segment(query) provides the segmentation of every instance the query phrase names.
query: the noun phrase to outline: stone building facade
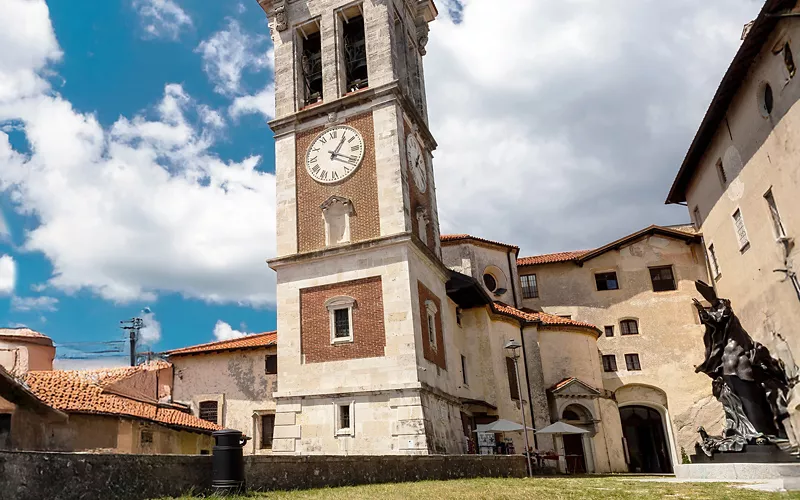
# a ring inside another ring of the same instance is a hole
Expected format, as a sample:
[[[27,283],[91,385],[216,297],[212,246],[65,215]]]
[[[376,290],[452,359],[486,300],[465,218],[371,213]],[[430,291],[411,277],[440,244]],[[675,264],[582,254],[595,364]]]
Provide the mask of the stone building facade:
[[[799,152],[794,140],[800,118],[800,79],[797,75],[796,59],[800,51],[800,8],[794,0],[767,0],[746,36],[718,89],[683,162],[667,198],[668,203],[685,204],[694,223],[702,234],[712,283],[718,296],[728,298],[745,329],[785,363],[788,377],[796,383],[798,372],[796,361],[800,348],[797,326],[800,322],[800,279],[796,274],[798,249],[795,240],[800,231],[800,201],[796,195],[800,184]],[[795,445],[800,444],[800,399],[795,387],[789,399],[789,437]]]

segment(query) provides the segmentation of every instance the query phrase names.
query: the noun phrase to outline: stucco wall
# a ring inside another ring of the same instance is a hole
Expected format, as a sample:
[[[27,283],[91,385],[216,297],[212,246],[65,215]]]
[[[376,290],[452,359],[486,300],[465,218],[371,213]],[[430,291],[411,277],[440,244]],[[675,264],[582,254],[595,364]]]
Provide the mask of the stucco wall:
[[[767,346],[773,354],[782,358],[792,370],[800,353],[800,337],[796,332],[800,317],[800,299],[784,273],[773,271],[777,269],[797,268],[798,249],[792,241],[786,254],[783,244],[777,241],[769,209],[764,194],[771,188],[787,237],[796,238],[800,233],[800,198],[796,195],[800,186],[799,151],[795,139],[800,120],[800,78],[796,75],[790,79],[783,62],[783,52],[773,53],[773,47],[781,48],[785,42],[789,42],[796,62],[800,53],[800,20],[788,18],[780,21],[753,64],[749,73],[727,111],[726,118],[710,142],[686,191],[689,212],[699,209],[706,248],[713,244],[721,273],[714,282],[719,296],[731,299],[734,311],[753,338]],[[741,211],[750,245],[741,250],[731,217],[737,208]],[[766,82],[770,84],[774,97],[774,110],[765,118],[760,111],[759,97]],[[799,399],[794,393],[789,404],[795,433],[800,430]],[[723,163],[728,182],[722,183],[715,167],[720,158]]]
[[[173,388],[175,400],[190,405],[195,416],[199,416],[199,402],[209,400],[220,400],[218,424],[230,429],[236,429],[253,438],[245,447],[245,453],[269,453],[260,447],[260,419],[255,414],[275,412],[275,402],[272,395],[277,389],[278,375],[266,375],[265,356],[276,353],[276,347],[258,349],[174,357],[170,359],[174,367],[174,384]]]
[[[53,365],[53,360],[55,356],[55,347],[39,342],[26,342],[21,339],[12,339],[4,338],[0,340],[0,364],[8,371],[16,376],[21,376],[29,371],[42,370],[51,370]]]

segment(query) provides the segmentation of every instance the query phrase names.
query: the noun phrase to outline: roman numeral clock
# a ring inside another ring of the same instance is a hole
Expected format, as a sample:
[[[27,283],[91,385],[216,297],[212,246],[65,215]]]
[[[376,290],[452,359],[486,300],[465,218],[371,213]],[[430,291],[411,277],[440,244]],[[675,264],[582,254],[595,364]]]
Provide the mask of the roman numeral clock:
[[[310,145],[306,154],[305,166],[308,173],[315,181],[325,184],[337,183],[351,176],[360,166],[364,157],[365,150],[363,137],[357,130],[348,126],[342,125],[327,129],[318,135]]]

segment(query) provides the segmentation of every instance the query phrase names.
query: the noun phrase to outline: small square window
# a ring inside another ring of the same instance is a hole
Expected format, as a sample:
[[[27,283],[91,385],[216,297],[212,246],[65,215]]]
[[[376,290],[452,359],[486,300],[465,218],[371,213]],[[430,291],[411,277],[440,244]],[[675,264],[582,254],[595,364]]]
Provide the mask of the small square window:
[[[613,372],[617,371],[616,356],[612,354],[613,355],[603,355],[602,360],[604,372]]]
[[[219,424],[218,417],[218,401],[204,401],[199,403],[199,418],[206,421],[216,424]]]
[[[641,367],[639,358],[639,354],[625,354],[626,365],[628,371],[640,371]]]
[[[669,291],[676,290],[676,285],[671,266],[665,266],[661,267],[649,268],[653,291],[656,292]]]
[[[153,442],[153,432],[148,430],[142,430],[140,436],[140,440],[141,444],[152,444]]]
[[[595,274],[596,285],[598,291],[615,290],[619,289],[617,277],[616,272],[606,272],[604,273],[599,273]]]
[[[266,355],[265,360],[265,374],[277,374],[277,355]]]
[[[353,418],[353,402],[349,402],[347,403],[339,403],[335,404],[335,408],[336,412],[335,416],[336,422],[336,435],[354,435]]]
[[[620,322],[620,328],[622,336],[629,335],[635,335],[639,334],[638,323],[636,320],[624,320]]]
[[[531,275],[524,275],[520,277],[522,285],[523,294],[523,298],[539,298],[537,279],[536,273]]]
[[[609,325],[604,327],[606,337],[614,337],[614,327],[613,325]]]

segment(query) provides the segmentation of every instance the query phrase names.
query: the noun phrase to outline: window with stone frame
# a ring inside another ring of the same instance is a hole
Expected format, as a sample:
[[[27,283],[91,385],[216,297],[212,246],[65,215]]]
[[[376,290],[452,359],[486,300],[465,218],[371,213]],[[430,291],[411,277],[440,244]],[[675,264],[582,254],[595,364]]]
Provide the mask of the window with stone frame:
[[[610,355],[602,355],[602,361],[604,372],[616,372],[617,370],[616,356],[612,354]]]
[[[743,218],[742,214],[740,209],[737,209],[732,215],[734,226],[738,241],[740,251],[744,251],[749,245],[749,240],[748,235]]]
[[[508,381],[510,392],[510,396],[512,400],[519,401],[520,399],[520,392],[518,382],[517,384],[516,368],[514,359],[510,357],[506,357],[506,365]]]
[[[354,435],[354,428],[353,415],[354,403],[350,400],[349,402],[339,403],[335,403],[334,407],[335,409],[335,435]]]
[[[531,274],[529,275],[524,275],[520,276],[522,287],[523,293],[523,297],[528,299],[533,298],[538,298],[539,294],[536,274]]]
[[[605,336],[608,337],[614,337],[614,326],[612,325],[608,325],[604,327]]]
[[[275,423],[275,414],[262,414],[260,417],[260,422],[261,426],[260,431],[260,449],[272,449]]]
[[[638,321],[634,319],[628,319],[620,321],[620,329],[621,335],[625,336],[630,335],[639,335]]]
[[[218,415],[218,401],[203,401],[199,403],[199,418],[206,421],[216,424],[219,424]]]
[[[639,356],[640,355],[633,353],[629,354],[625,354],[626,366],[628,371],[641,371],[641,366]]]
[[[345,93],[353,92],[369,87],[368,74],[366,36],[362,5],[358,4],[339,11],[340,24],[342,31],[342,59]]]
[[[603,272],[595,274],[596,287],[598,291],[602,291],[615,290],[619,289],[619,285],[616,272]]]
[[[652,286],[654,292],[672,291],[677,289],[676,284],[671,266],[662,266],[656,267],[649,268],[650,275]]]
[[[324,303],[329,312],[331,343],[334,344],[342,342],[352,342],[354,337],[352,314],[356,302],[354,298],[346,296],[342,296],[329,299]]]

